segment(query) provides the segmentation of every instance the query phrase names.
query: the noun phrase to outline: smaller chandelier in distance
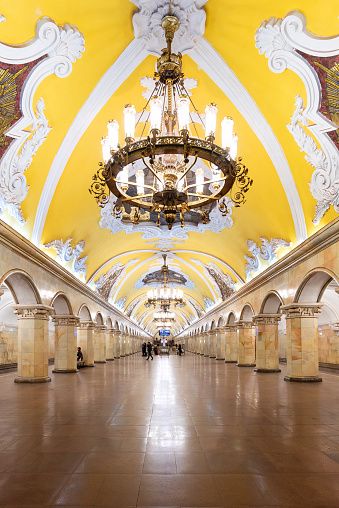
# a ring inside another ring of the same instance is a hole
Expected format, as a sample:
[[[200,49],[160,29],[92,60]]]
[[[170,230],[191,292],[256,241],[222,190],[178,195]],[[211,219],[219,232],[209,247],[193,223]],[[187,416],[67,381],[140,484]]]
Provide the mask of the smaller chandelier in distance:
[[[147,291],[147,300],[145,304],[146,307],[154,306],[154,309],[158,304],[164,312],[168,311],[172,303],[176,306],[181,307],[185,305],[184,299],[184,295],[183,290],[171,287],[168,287],[168,275],[169,269],[166,262],[167,258],[167,254],[163,254],[164,265],[161,268],[163,279],[162,286],[157,288],[153,288]]]
[[[175,222],[185,225],[185,214],[194,222],[206,224],[210,221],[209,214],[216,205],[224,216],[229,212],[224,198],[228,192],[236,207],[245,202],[245,194],[253,183],[246,168],[237,157],[238,137],[233,131],[233,120],[225,116],[221,123],[221,147],[215,143],[218,107],[212,103],[206,106],[205,115],[200,115],[185,87],[181,53],[172,53],[171,47],[175,32],[179,27],[179,21],[175,16],[167,15],[162,20],[167,45],[158,59],[154,90],[139,116],[134,106],[128,103],[124,109],[125,146],[119,147],[119,124],[114,120],[108,122],[108,136],[102,139],[103,162],[94,176],[90,191],[101,208],[108,203],[111,192],[115,197],[113,215],[125,223],[153,222],[158,226],[166,225],[170,230]],[[206,133],[204,139],[199,136],[200,123]],[[138,139],[135,132],[141,133]]]
[[[155,312],[153,316],[153,321],[158,322],[171,322],[175,321],[175,313],[173,312],[159,311],[161,312]]]

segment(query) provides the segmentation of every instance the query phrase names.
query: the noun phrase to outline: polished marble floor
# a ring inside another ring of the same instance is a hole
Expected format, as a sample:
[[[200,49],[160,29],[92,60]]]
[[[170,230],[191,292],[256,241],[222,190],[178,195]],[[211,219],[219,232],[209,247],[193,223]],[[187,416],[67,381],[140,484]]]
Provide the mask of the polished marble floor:
[[[53,375],[52,383],[40,385],[13,384],[14,373],[0,375],[0,507],[28,506],[117,507],[252,507],[263,506],[304,507],[339,507],[339,376],[323,373],[323,384],[292,384],[283,381],[283,374],[255,374],[253,370],[191,355],[180,357],[155,357],[154,362],[135,356],[80,371],[76,374]]]

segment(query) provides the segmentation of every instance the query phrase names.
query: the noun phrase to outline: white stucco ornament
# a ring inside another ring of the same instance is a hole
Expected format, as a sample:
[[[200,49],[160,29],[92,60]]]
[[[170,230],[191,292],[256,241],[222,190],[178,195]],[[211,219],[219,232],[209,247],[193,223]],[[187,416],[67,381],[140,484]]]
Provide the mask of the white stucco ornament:
[[[60,78],[66,78],[72,71],[73,63],[81,56],[84,49],[84,39],[82,34],[74,27],[67,25],[60,27],[48,18],[43,18],[38,21],[36,28],[36,35],[33,40],[20,46],[10,46],[0,42],[0,62],[12,65],[20,65],[38,61],[29,74],[22,88],[20,95],[21,118],[6,132],[6,136],[13,139],[0,161],[0,213],[7,212],[21,222],[25,221],[21,212],[21,204],[28,192],[28,187],[24,173],[31,163],[38,149],[44,141],[50,130],[44,111],[44,103],[41,98],[34,108],[34,96],[39,85],[46,77],[52,74]]]
[[[180,20],[180,25],[173,42],[173,48],[174,52],[185,52],[193,48],[197,39],[201,38],[204,35],[205,27],[206,14],[203,7],[207,0],[174,0],[168,3],[168,0],[131,0],[140,10],[133,15],[133,26],[136,39],[143,39],[148,51],[154,54],[160,54],[162,48],[166,46],[163,30],[161,26],[162,19],[169,14],[176,16]]]
[[[246,275],[246,279],[249,280],[259,273],[261,271],[278,259],[277,254],[278,249],[282,247],[289,247],[290,243],[282,239],[276,238],[269,240],[265,238],[260,238],[261,242],[261,246],[257,244],[252,240],[247,240],[247,246],[250,253],[250,256],[245,255],[246,266],[245,269]]]
[[[75,274],[82,278],[86,278],[86,274],[87,266],[86,268],[87,256],[82,258],[81,254],[85,247],[85,241],[81,241],[76,244],[75,247],[72,247],[72,239],[70,238],[65,241],[59,240],[54,240],[44,245],[45,248],[54,248],[57,253],[57,260],[66,268],[71,270]]]
[[[282,19],[273,18],[263,22],[256,32],[255,41],[260,54],[264,54],[268,59],[268,64],[271,72],[280,73],[288,69],[296,73],[302,80],[305,86],[306,94],[306,104],[304,105],[301,98],[297,96],[295,111],[287,127],[301,151],[305,152],[305,158],[314,168],[310,184],[310,191],[317,202],[313,222],[317,224],[331,206],[339,213],[339,156],[337,148],[328,133],[337,129],[337,125],[320,113],[322,93],[321,86],[317,73],[302,54],[325,58],[339,55],[339,36],[329,37],[317,37],[307,31],[305,17],[299,12],[294,11]]]

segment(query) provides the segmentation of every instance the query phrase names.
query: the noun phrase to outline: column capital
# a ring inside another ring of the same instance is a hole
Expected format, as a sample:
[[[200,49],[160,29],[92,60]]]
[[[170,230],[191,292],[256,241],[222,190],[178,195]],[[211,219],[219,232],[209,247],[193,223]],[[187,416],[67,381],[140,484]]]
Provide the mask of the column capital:
[[[14,306],[14,311],[17,315],[19,319],[33,319],[48,320],[50,315],[55,310],[51,307],[40,304],[27,305],[23,304],[19,304]]]
[[[253,328],[255,326],[253,322],[251,321],[246,321],[240,320],[235,323],[235,324],[237,328]]]
[[[301,318],[311,318],[316,317],[320,314],[323,304],[318,302],[313,304],[314,303],[301,303],[298,302],[282,306],[281,311],[286,315],[286,319]]]
[[[335,334],[335,335],[339,336],[339,322],[335,322],[337,323],[331,323],[330,325],[330,329],[331,327]]]
[[[74,315],[54,315],[52,316],[52,320],[56,326],[75,326],[79,325],[80,319],[80,318]]]
[[[236,323],[232,324],[229,324],[225,325],[224,330],[227,331],[233,332],[236,331],[237,327]]]
[[[98,331],[106,331],[107,329],[105,325],[100,325],[94,324],[95,330]]]
[[[256,325],[260,324],[277,325],[278,323],[281,319],[281,315],[279,314],[258,314],[253,317],[253,321]]]
[[[79,328],[84,329],[93,329],[95,328],[95,324],[91,321],[80,321],[78,325]]]

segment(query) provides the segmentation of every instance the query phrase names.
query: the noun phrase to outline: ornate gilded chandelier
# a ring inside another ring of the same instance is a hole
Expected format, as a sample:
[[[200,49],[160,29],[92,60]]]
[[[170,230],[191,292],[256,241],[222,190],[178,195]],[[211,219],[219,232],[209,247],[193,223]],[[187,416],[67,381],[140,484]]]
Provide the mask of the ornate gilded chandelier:
[[[133,105],[124,106],[125,145],[120,149],[119,142],[119,124],[114,120],[108,122],[108,136],[102,140],[103,162],[94,176],[90,190],[101,208],[109,202],[111,192],[114,196],[113,214],[116,218],[136,224],[142,221],[154,222],[158,226],[167,224],[169,230],[177,222],[184,226],[186,213],[196,222],[208,223],[210,210],[217,204],[221,213],[225,216],[228,212],[224,196],[231,190],[231,198],[237,207],[245,201],[245,195],[252,183],[246,168],[237,157],[237,137],[233,132],[233,120],[227,116],[221,121],[222,135],[222,147],[215,144],[217,109],[216,104],[210,104],[206,107],[204,119],[196,109],[185,87],[181,53],[173,54],[171,48],[174,35],[179,26],[179,21],[175,16],[169,15],[163,18],[162,24],[165,34],[167,45],[158,59],[154,88],[142,112],[138,116]],[[198,134],[200,123],[205,129],[205,139],[201,139]],[[136,139],[136,130],[142,134]],[[196,138],[190,134],[194,131]]]
[[[158,305],[164,312],[168,311],[172,303],[176,306],[180,307],[185,306],[183,290],[171,287],[168,287],[168,272],[169,270],[166,262],[167,256],[166,254],[163,254],[164,263],[161,269],[163,280],[161,287],[150,289],[147,293],[147,300],[145,304],[146,307],[154,306],[154,308]]]

